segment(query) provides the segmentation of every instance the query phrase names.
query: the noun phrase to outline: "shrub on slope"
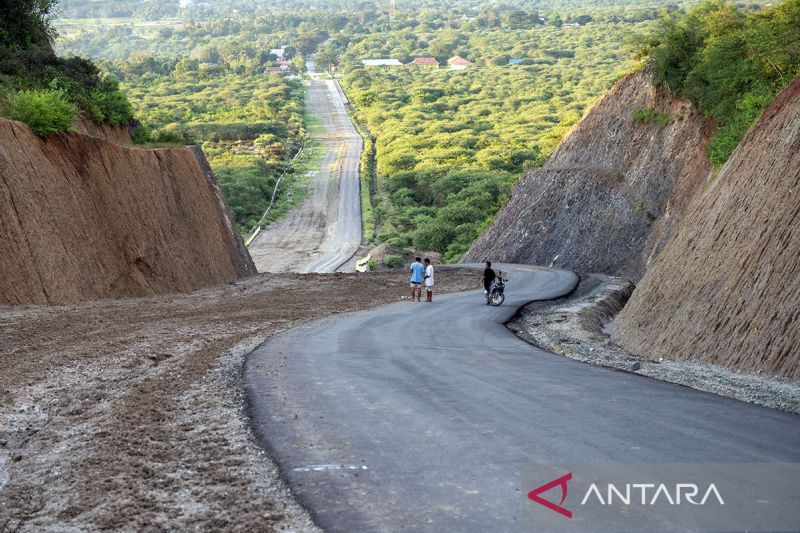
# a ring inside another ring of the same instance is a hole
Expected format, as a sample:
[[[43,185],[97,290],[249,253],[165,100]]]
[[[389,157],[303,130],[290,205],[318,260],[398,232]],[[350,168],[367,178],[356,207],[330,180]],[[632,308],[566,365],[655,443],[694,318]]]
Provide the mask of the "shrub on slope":
[[[666,13],[657,29],[647,37],[640,51],[656,85],[666,85],[673,93],[690,98],[707,116],[715,118],[719,127],[710,147],[710,158],[717,167],[724,164],[750,127],[776,95],[800,72],[800,0],[787,0],[762,10],[753,10],[722,0],[707,0],[683,13]]]
[[[10,119],[26,122],[33,132],[40,136],[68,130],[77,118],[77,108],[71,103],[66,100],[61,92],[50,90],[24,90],[12,95],[9,99],[5,113]]]

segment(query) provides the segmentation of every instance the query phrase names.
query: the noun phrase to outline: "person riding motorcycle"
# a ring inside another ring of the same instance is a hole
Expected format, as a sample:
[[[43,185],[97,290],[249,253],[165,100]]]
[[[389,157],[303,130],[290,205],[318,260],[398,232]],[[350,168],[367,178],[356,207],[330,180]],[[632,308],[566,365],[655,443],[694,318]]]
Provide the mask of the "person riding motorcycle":
[[[490,261],[486,261],[486,267],[484,271],[482,279],[485,291],[486,299],[486,304],[489,305],[490,303],[491,286],[497,276],[491,266],[492,265]]]

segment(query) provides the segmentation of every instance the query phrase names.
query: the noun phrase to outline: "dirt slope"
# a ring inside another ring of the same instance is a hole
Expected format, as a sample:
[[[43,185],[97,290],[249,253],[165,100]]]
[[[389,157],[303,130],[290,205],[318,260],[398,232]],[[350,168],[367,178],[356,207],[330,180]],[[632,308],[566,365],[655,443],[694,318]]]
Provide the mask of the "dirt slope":
[[[614,324],[615,339],[630,351],[650,356],[680,359],[701,359],[742,369],[767,371],[800,380],[800,78],[797,78],[775,101],[742,142],[722,172],[692,203],[674,235],[647,273]]]
[[[74,133],[38,138],[22,123],[0,119],[0,304],[54,304],[91,299],[146,295],[189,290],[227,282],[256,271],[236,230],[227,207],[201,151],[196,148],[148,150],[126,148],[97,137]]]
[[[126,126],[112,126],[105,123],[97,123],[84,117],[80,117],[73,126],[75,132],[103,139],[114,144],[127,145],[133,144],[130,136],[130,132]]]
[[[463,262],[489,260],[559,266],[583,272],[600,272],[638,279],[642,276],[648,260],[663,244],[694,193],[707,179],[710,169],[705,153],[710,128],[690,104],[653,87],[642,72],[622,78],[576,127],[541,169],[524,175],[492,224],[464,256]],[[665,125],[657,122],[639,123],[634,118],[634,110],[652,108],[671,121]]]

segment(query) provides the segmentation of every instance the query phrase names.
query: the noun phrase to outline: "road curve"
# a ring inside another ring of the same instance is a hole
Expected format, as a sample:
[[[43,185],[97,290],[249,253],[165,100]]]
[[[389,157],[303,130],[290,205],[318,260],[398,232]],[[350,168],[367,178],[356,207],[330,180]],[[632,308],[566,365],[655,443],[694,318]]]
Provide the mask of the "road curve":
[[[336,81],[320,79],[314,75],[307,93],[306,102],[308,113],[320,119],[324,132],[313,137],[322,144],[323,154],[319,170],[311,177],[308,197],[283,220],[266,228],[247,247],[259,272],[333,272],[355,254],[361,244],[362,232],[359,180],[359,164],[363,141],[347,115],[344,94]]]
[[[245,377],[254,430],[280,466],[291,487],[322,528],[332,531],[523,531],[521,473],[530,463],[741,462],[800,462],[800,417],[640,376],[581,363],[534,348],[512,335],[503,325],[521,305],[531,300],[556,297],[572,289],[577,279],[571,272],[517,266],[510,271],[506,304],[498,308],[483,305],[480,290],[438,297],[433,304],[406,301],[305,325],[273,337],[246,358]]]

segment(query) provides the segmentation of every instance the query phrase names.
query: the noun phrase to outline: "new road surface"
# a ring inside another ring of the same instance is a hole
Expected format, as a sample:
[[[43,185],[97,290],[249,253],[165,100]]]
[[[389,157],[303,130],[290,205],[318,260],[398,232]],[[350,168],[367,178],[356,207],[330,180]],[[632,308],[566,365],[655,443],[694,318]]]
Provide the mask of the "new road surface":
[[[292,489],[323,529],[342,532],[373,531],[487,532],[527,530],[523,518],[526,490],[521,478],[530,464],[613,463],[800,462],[800,417],[640,376],[581,363],[537,349],[517,338],[503,326],[519,306],[534,299],[548,299],[570,292],[577,280],[571,272],[518,266],[510,268],[506,303],[500,307],[485,306],[481,290],[437,297],[433,304],[404,301],[301,326],[270,339],[246,359],[245,376],[255,431],[280,466]]]
[[[307,91],[306,102],[308,114],[321,120],[323,132],[313,137],[322,145],[323,153],[320,167],[310,179],[309,194],[302,204],[290,212],[286,218],[260,232],[247,248],[259,272],[333,272],[355,254],[360,246],[362,234],[359,182],[359,162],[363,141],[349,119],[345,105],[344,94],[336,81],[320,79],[312,73],[311,84]]]

